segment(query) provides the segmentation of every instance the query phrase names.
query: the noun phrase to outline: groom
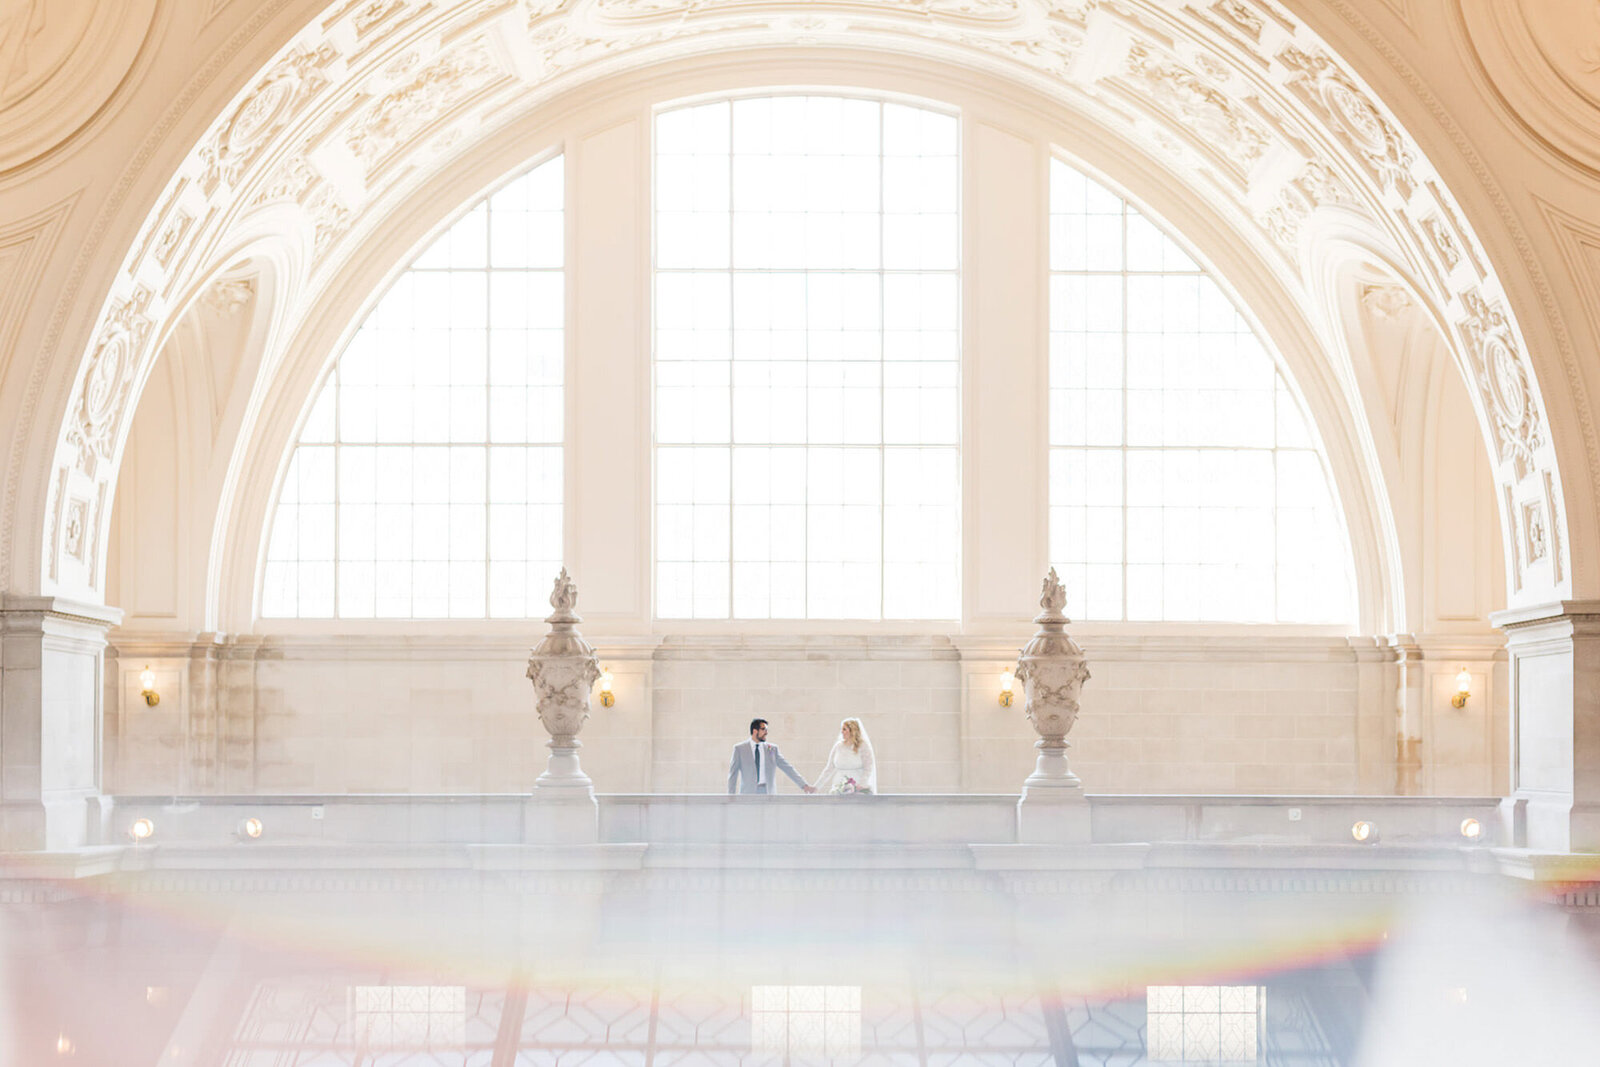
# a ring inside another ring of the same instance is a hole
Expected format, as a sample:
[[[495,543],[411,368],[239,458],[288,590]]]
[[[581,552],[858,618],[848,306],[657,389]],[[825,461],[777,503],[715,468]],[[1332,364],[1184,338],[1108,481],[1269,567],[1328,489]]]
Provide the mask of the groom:
[[[767,720],[756,718],[750,722],[750,740],[734,745],[728,778],[728,792],[730,796],[737,792],[745,794],[768,795],[776,793],[775,770],[781,770],[808,794],[817,792],[780,753],[777,746],[767,741]]]

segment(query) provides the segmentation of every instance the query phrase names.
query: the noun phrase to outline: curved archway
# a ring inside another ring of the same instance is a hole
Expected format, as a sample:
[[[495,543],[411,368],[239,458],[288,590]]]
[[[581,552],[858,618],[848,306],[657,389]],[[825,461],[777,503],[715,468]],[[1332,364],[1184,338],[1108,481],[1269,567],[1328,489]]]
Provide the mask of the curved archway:
[[[44,499],[39,585],[98,598],[103,594],[104,531],[129,417],[171,308],[232,232],[265,207],[299,209],[313,235],[308,280],[324,276],[437,161],[466,151],[512,117],[607,72],[638,68],[671,55],[712,53],[793,39],[796,12],[780,4],[635,5],[613,0],[587,0],[482,18],[478,5],[393,5],[382,13],[346,9],[308,27],[240,97],[184,162],[132,249],[106,301],[58,432],[54,464],[29,489]],[[809,44],[869,45],[900,54],[943,56],[1038,87],[1085,114],[1126,127],[1200,194],[1224,205],[1241,230],[1264,238],[1293,264],[1314,210],[1330,203],[1367,215],[1448,312],[1449,332],[1494,450],[1497,482],[1512,511],[1538,515],[1546,547],[1519,552],[1508,571],[1513,601],[1552,597],[1570,590],[1569,540],[1559,471],[1537,382],[1493,269],[1415,143],[1335,54],[1284,12],[1236,2],[1176,11],[1152,3],[1076,8],[1047,17],[1042,7],[1023,0],[990,0],[952,10],[865,3],[807,7],[803,34]],[[1526,525],[1505,514],[1509,539]]]

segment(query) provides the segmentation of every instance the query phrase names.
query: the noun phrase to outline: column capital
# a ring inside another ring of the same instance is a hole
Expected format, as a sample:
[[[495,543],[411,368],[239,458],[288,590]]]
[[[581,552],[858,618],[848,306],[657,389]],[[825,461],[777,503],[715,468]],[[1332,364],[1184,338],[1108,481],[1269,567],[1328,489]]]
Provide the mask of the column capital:
[[[106,629],[121,624],[124,612],[117,607],[63,597],[44,595],[23,595],[8,593],[0,596],[0,619],[37,617],[42,621],[47,619],[92,625]]]
[[[1576,627],[1584,629],[1600,629],[1600,600],[1564,600],[1501,610],[1489,614],[1489,621],[1498,628],[1509,631],[1535,626],[1541,626],[1568,620]]]

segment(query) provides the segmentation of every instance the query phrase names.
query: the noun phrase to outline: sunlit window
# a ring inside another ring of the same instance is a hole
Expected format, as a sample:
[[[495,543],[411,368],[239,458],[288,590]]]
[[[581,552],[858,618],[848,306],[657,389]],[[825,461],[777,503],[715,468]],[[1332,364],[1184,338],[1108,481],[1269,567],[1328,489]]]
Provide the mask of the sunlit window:
[[[538,612],[562,553],[563,323],[563,161],[557,157],[512,182],[474,207],[428,248],[380,299],[336,362],[315,400],[288,465],[270,530],[262,594],[263,616],[368,618],[521,617]]]
[[[951,115],[870,100],[798,95],[716,102],[664,112],[656,118],[655,345],[656,606],[659,616],[707,618],[953,618],[959,615],[959,353],[958,130]]]
[[[1149,1061],[1157,1064],[1205,1065],[1209,1067],[1254,1067],[1258,1062],[1265,999],[1264,990],[1256,986],[1151,986],[1147,988],[1147,1049]]]
[[[355,1044],[373,1050],[441,1049],[461,1046],[465,1042],[466,988],[458,986],[358,985],[349,988],[350,1038]]]
[[[1324,464],[1304,413],[1273,358],[1221,287],[1164,231],[1120,197],[1057,159],[1051,166],[1049,471],[1050,557],[1067,587],[1075,613],[1090,619],[1345,622],[1352,614],[1350,558]]]
[[[757,986],[752,988],[752,1051],[759,1055],[836,1057],[859,1056],[861,1043],[861,989],[857,986]]]

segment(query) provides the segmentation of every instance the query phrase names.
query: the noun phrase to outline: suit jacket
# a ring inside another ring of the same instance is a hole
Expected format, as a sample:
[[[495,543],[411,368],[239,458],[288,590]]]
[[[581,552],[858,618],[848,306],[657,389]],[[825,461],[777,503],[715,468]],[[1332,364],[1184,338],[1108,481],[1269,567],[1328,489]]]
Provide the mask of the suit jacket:
[[[764,764],[771,760],[767,770],[767,785],[758,785],[754,742],[747,740],[734,746],[728,774],[728,794],[770,794],[776,792],[775,770],[780,770],[803,789],[808,783],[782,755],[775,743],[763,742],[762,760]]]

